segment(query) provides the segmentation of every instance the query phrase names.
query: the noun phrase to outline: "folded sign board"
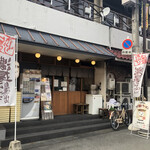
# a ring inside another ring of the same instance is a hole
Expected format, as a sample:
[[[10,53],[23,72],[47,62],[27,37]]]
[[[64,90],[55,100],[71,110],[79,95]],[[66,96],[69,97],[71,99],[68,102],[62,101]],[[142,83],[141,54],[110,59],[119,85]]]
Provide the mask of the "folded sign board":
[[[149,130],[149,123],[150,119],[149,121],[150,113],[150,102],[147,101],[147,102],[136,101],[135,104],[135,109],[133,113],[133,126],[137,128],[145,130]]]

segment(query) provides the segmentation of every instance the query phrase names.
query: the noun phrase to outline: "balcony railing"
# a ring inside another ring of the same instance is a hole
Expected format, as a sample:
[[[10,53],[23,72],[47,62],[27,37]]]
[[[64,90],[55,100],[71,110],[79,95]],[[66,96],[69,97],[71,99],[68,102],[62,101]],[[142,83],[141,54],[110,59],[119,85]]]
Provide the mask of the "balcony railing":
[[[97,5],[88,1],[89,0],[28,0],[28,1],[48,7],[53,8],[57,10],[65,12],[73,15],[87,19],[92,21],[96,21],[109,26],[112,27],[113,27],[126,31],[131,32],[131,18],[128,17],[113,11],[110,11],[110,13],[102,19],[102,17],[101,13],[103,9],[104,8],[100,7]]]

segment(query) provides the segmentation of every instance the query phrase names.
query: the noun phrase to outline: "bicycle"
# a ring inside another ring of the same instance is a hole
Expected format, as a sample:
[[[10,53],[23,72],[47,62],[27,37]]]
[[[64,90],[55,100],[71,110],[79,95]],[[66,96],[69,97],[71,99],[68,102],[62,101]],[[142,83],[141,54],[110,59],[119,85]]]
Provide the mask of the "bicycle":
[[[110,123],[113,130],[118,130],[120,124],[125,124],[127,127],[131,122],[131,118],[128,111],[127,111],[125,106],[122,105],[122,110],[120,114],[120,111],[117,110],[118,107],[114,107],[115,109],[110,115],[109,120],[110,118]]]

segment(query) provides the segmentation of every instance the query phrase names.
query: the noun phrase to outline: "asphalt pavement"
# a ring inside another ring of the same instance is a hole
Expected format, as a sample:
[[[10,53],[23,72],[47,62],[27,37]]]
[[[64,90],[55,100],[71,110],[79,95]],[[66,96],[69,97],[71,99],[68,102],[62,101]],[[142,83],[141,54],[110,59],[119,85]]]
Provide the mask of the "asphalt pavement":
[[[111,129],[107,129],[93,132],[84,134],[80,134],[72,136],[70,136],[54,139],[43,141],[27,144],[22,144],[22,149],[25,150],[149,150],[150,148],[150,137],[148,140],[131,134],[131,133],[128,129],[122,128],[121,127],[119,131],[114,131]]]

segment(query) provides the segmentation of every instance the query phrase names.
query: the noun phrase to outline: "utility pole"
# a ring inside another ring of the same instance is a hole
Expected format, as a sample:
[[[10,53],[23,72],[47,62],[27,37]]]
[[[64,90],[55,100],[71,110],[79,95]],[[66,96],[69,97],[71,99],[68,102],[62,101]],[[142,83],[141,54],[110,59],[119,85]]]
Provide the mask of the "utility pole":
[[[143,52],[142,49],[139,49],[139,0],[136,0],[136,4],[135,5],[132,9],[132,34],[133,46],[132,51],[136,53],[140,53],[142,52],[146,53],[146,6],[147,0],[143,0]],[[147,97],[147,68],[145,69],[144,80],[144,95],[147,100],[148,95]]]
[[[139,0],[136,0],[136,2],[134,6],[132,8],[132,35],[133,45],[132,50],[134,53],[138,53],[143,51],[139,49]]]
[[[94,0],[95,7],[94,5],[94,7],[96,11],[95,10],[94,13],[97,14],[96,10],[97,11],[100,12],[103,10],[103,0]],[[101,23],[102,21],[102,17],[98,17],[98,15],[96,15],[93,17],[95,18],[95,22]],[[98,6],[99,6],[99,7],[98,8]]]
[[[146,49],[146,6],[147,0],[143,0],[143,52],[146,53],[147,52]],[[144,77],[144,95],[146,99],[148,98],[147,91],[147,80],[148,82],[147,77],[147,68],[146,66]]]

